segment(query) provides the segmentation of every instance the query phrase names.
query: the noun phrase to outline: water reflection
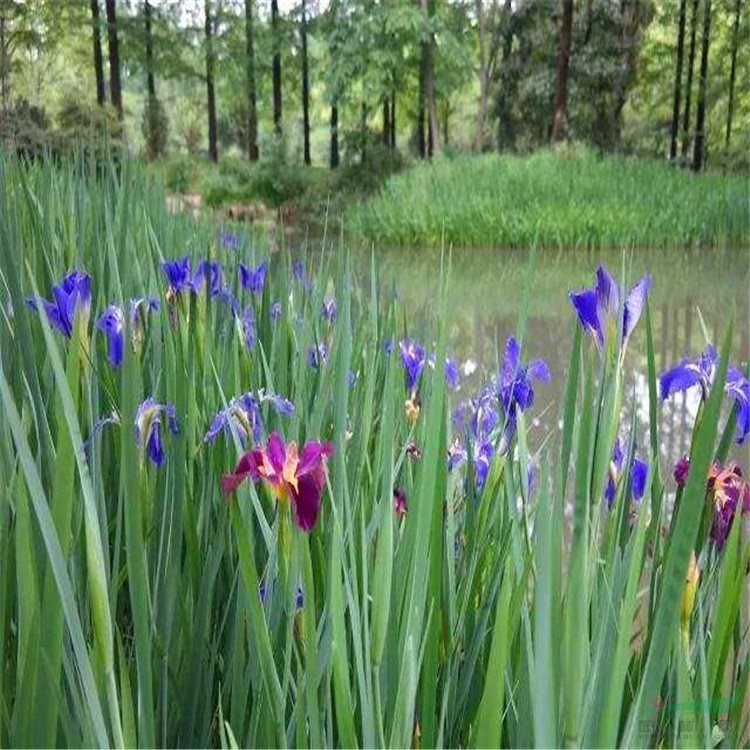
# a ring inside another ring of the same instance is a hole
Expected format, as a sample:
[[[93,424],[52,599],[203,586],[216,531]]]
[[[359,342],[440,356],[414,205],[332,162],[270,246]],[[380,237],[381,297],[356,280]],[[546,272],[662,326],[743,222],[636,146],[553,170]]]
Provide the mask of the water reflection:
[[[533,412],[536,428],[529,432],[533,449],[549,439],[555,443],[562,429],[559,418],[576,316],[567,299],[567,291],[590,286],[597,263],[603,261],[620,278],[624,266],[631,283],[648,270],[655,278],[650,298],[657,370],[662,371],[686,356],[694,356],[704,349],[708,340],[720,343],[731,312],[736,316],[731,362],[738,364],[748,361],[750,330],[748,299],[750,259],[746,251],[697,252],[685,251],[639,251],[604,253],[567,251],[539,252],[530,272],[527,253],[503,250],[453,251],[450,259],[451,279],[447,303],[449,351],[462,362],[477,362],[477,371],[465,380],[461,395],[467,396],[498,367],[506,338],[516,332],[525,309],[524,357],[544,357],[553,375],[552,384],[539,386]],[[448,264],[438,253],[413,249],[378,253],[382,289],[394,289],[404,308],[408,333],[422,337],[434,329],[441,262]],[[645,326],[641,323],[630,341],[627,358],[622,437],[627,438],[633,413],[641,456],[649,453],[648,422],[648,397]],[[660,408],[660,444],[663,472],[670,472],[675,460],[687,452],[700,397],[698,390],[673,397]],[[748,468],[747,451],[736,450],[736,457]],[[362,257],[361,273],[368,275],[369,257]]]

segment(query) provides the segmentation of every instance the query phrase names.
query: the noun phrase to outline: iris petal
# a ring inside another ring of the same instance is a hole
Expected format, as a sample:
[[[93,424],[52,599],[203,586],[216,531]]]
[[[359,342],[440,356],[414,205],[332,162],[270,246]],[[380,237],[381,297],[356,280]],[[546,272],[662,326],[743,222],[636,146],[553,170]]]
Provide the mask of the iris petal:
[[[297,489],[292,488],[294,519],[299,528],[308,533],[315,525],[319,516],[321,491],[325,481],[325,475],[322,465],[309,473],[298,477]]]
[[[604,339],[603,331],[599,317],[599,311],[597,295],[595,290],[592,289],[569,293],[569,297],[578,315],[580,321],[585,330],[595,336],[599,345],[603,345]]]
[[[600,264],[596,273],[596,292],[599,308],[611,317],[616,318],[619,307],[619,290],[616,282],[605,266]]]
[[[643,460],[639,458],[634,458],[631,468],[631,491],[635,501],[640,501],[645,493],[646,485],[646,481],[648,473],[648,464]]]
[[[276,473],[281,476],[286,458],[286,447],[284,441],[278,433],[274,432],[269,436],[266,450],[266,454],[271,465]]]
[[[625,301],[623,317],[623,331],[622,335],[623,341],[629,337],[637,324],[642,314],[645,307],[648,293],[651,283],[651,279],[650,275],[644,275],[632,288],[628,294]]]
[[[659,378],[660,384],[660,396],[662,400],[666,400],[670,396],[675,393],[687,390],[701,382],[701,370],[694,362],[688,359],[683,359],[682,361],[670,369],[661,374]]]

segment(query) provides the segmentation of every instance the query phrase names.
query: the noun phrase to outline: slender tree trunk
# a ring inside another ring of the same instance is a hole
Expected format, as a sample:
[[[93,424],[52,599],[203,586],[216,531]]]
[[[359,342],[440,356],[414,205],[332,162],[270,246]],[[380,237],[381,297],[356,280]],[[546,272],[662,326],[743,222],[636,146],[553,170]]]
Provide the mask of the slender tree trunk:
[[[213,39],[213,21],[211,13],[211,0],[205,0],[204,8],[205,14],[206,71],[207,99],[209,158],[214,162],[218,161],[216,105],[214,83],[214,62]]]
[[[669,159],[673,162],[677,154],[677,146],[679,126],[680,102],[681,94],[683,59],[686,13],[686,0],[680,0],[679,11],[677,46],[673,101],[673,113],[671,127],[670,152]]]
[[[150,99],[156,97],[153,63],[153,48],[152,25],[152,9],[149,0],[144,0],[144,7],[145,37],[147,81],[147,90]]]
[[[331,106],[330,123],[330,166],[332,170],[338,167],[340,162],[339,153],[338,128],[339,115],[338,110],[338,105],[336,101],[334,101]]]
[[[429,153],[430,157],[441,151],[441,139],[434,85],[434,55],[435,47],[434,34],[431,28],[431,23],[434,12],[434,0],[422,0],[422,8],[430,28],[426,46],[425,81],[425,92],[429,123]]]
[[[257,161],[259,155],[258,147],[257,98],[255,71],[255,65],[253,4],[252,0],[245,0],[245,30],[246,52],[246,85],[247,107],[247,149],[249,161]]]
[[[489,68],[486,39],[487,35],[487,24],[483,0],[475,0],[475,11],[477,16],[478,30],[479,76],[480,92],[474,139],[474,149],[480,152],[483,148],[484,140],[484,130],[488,104],[489,78]]]
[[[697,33],[697,21],[699,0],[693,0],[691,11],[690,39],[688,55],[687,76],[685,90],[685,108],[683,114],[681,153],[684,160],[688,154],[690,138],[690,123],[694,65],[695,49]]]
[[[0,120],[7,116],[10,110],[10,63],[8,47],[8,38],[7,21],[4,9],[0,7]]]
[[[309,113],[310,105],[308,55],[307,40],[307,27],[306,0],[302,0],[301,34],[302,74],[302,96],[303,118],[303,140],[304,162],[308,167],[311,163],[310,144],[310,120]]]
[[[569,67],[572,42],[573,0],[562,0],[563,13],[560,34],[560,43],[557,74],[556,96],[553,116],[549,132],[549,140],[553,143],[563,139],[567,126],[567,102]]]
[[[361,141],[361,152],[360,154],[361,162],[364,163],[366,155],[368,136],[368,128],[367,124],[368,118],[368,113],[366,101],[363,99],[361,103],[360,128],[360,132],[362,136]]]
[[[708,61],[710,41],[711,7],[711,0],[705,0],[704,11],[702,46],[696,120],[696,127],[693,156],[693,171],[699,171],[704,167],[707,153],[705,131],[706,108],[708,69]]]
[[[390,113],[390,146],[394,151],[397,147],[396,138],[396,93],[394,88],[391,92]]]
[[[449,126],[450,108],[447,101],[443,113],[443,129],[442,140],[443,146],[448,146],[449,142]]]
[[[108,30],[109,63],[110,71],[110,96],[112,104],[115,108],[120,120],[123,116],[122,93],[121,87],[119,50],[117,22],[116,15],[116,0],[105,0],[106,14],[107,18]]]
[[[742,0],[736,0],[735,7],[735,14],[732,38],[732,43],[728,105],[725,144],[728,149],[730,144],[734,105],[734,93],[736,77],[736,68],[739,38],[740,20]]]
[[[420,159],[425,159],[427,156],[427,141],[425,137],[425,63],[426,59],[424,42],[421,47],[418,95],[417,120],[417,148]]]
[[[273,111],[274,128],[277,135],[281,135],[282,131],[282,94],[281,71],[281,63],[279,19],[279,13],[278,0],[271,0],[272,42],[273,57],[272,62]]]
[[[382,141],[385,146],[390,146],[390,135],[391,131],[390,120],[390,105],[388,97],[384,95],[382,105]]]
[[[92,21],[93,47],[93,54],[96,82],[97,102],[99,106],[103,106],[106,98],[105,93],[105,86],[101,37],[100,15],[99,8],[99,0],[91,0],[90,4]]]

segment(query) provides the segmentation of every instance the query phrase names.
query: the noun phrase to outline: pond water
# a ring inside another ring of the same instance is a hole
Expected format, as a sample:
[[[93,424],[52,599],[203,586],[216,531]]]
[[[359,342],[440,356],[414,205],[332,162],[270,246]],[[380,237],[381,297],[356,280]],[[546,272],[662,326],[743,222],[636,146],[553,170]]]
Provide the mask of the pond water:
[[[576,318],[566,292],[591,286],[597,263],[602,262],[620,279],[624,263],[631,283],[648,271],[653,278],[650,300],[658,372],[668,368],[686,356],[694,356],[704,349],[707,342],[720,343],[732,312],[736,318],[731,363],[739,366],[750,358],[750,254],[747,250],[701,251],[630,250],[626,252],[537,251],[531,267],[528,252],[503,249],[454,250],[441,261],[451,266],[447,303],[449,352],[470,369],[475,363],[477,371],[465,380],[458,398],[469,396],[498,366],[506,338],[516,332],[522,307],[527,309],[523,359],[542,357],[548,364],[553,377],[551,384],[539,384],[532,413],[533,427],[529,432],[532,449],[547,441],[556,442],[561,433],[560,410]],[[382,289],[394,289],[403,306],[409,335],[423,337],[434,331],[441,263],[440,252],[413,248],[378,251],[377,258]],[[648,398],[645,325],[643,319],[631,338],[627,354],[627,377],[624,402],[622,437],[626,439],[634,408],[641,455],[648,455]],[[662,466],[665,474],[686,451],[699,401],[699,391],[675,396],[660,408]],[[749,452],[735,447],[736,457],[747,469]],[[370,253],[362,253],[362,269],[368,269]]]

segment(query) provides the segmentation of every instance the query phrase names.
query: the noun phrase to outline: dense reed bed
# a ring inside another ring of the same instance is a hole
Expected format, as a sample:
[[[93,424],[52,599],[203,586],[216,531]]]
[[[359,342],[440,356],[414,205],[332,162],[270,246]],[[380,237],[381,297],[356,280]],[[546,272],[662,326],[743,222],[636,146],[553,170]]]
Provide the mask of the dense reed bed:
[[[444,243],[458,247],[527,247],[536,242],[544,247],[595,248],[705,246],[747,247],[750,225],[748,217],[748,182],[746,176],[709,173],[698,175],[655,161],[601,155],[578,149],[571,152],[539,152],[529,156],[498,155],[466,156],[420,165],[389,179],[376,197],[352,211],[350,227],[383,246],[440,246]]]
[[[619,287],[602,268],[595,288],[574,293],[559,325],[576,327],[567,373],[550,373],[525,332],[523,308],[490,382],[471,394],[460,386],[461,369],[446,351],[445,288],[450,285],[449,261],[444,263],[433,338],[418,342],[402,309],[378,288],[376,262],[367,288],[354,277],[344,248],[330,249],[312,261],[283,252],[268,255],[264,243],[165,213],[163,192],[130,163],[96,172],[76,166],[24,165],[0,156],[0,745],[24,746],[615,746],[735,745],[746,740],[748,663],[746,599],[748,484],[729,461],[748,430],[748,385],[725,344],[664,374],[656,372],[648,308],[649,277]],[[704,393],[687,463],[660,467],[659,414],[662,400],[689,386]],[[647,341],[651,438],[636,446],[631,415],[623,411],[623,350],[636,337]],[[566,378],[559,449],[528,452],[535,392],[551,377]]]

